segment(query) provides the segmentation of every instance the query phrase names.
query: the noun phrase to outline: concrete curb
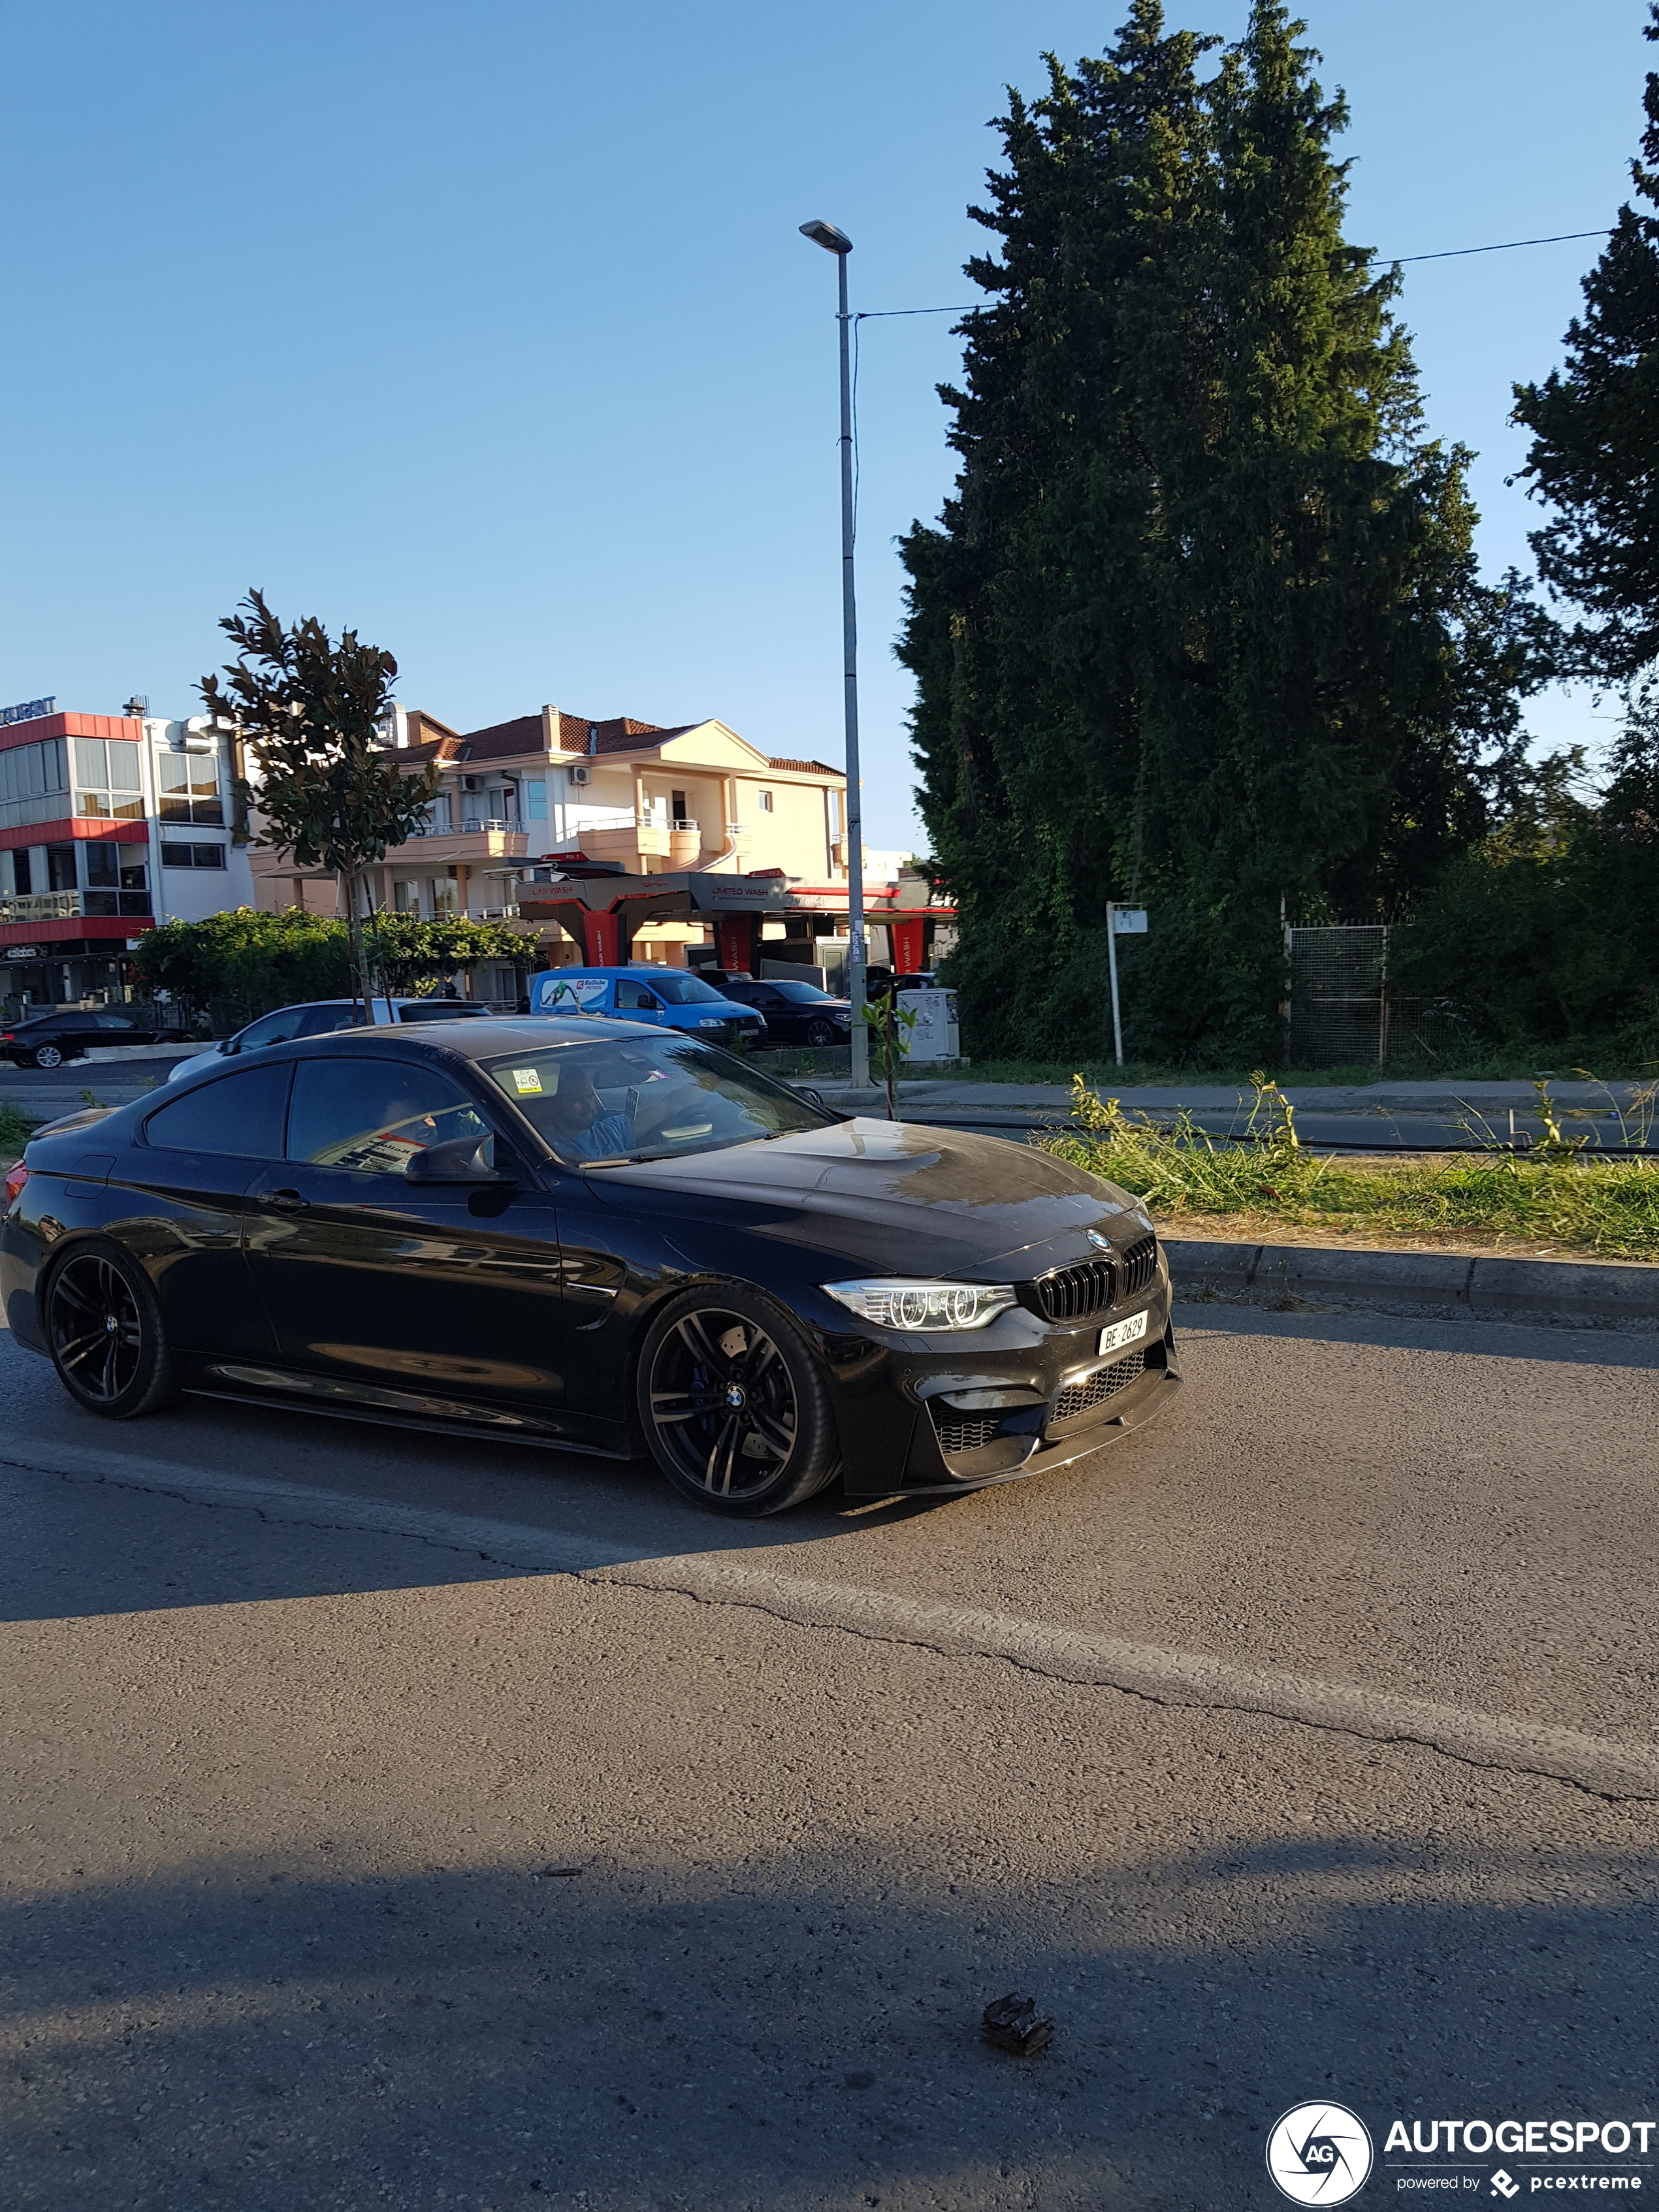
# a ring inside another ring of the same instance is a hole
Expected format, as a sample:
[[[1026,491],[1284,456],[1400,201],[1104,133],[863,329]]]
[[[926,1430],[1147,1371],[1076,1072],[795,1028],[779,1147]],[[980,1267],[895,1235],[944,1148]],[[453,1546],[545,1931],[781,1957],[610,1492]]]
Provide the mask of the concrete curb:
[[[1226,1243],[1170,1238],[1164,1243],[1178,1297],[1206,1291],[1267,1302],[1291,1298],[1457,1319],[1540,1322],[1624,1330],[1659,1331],[1659,1266],[1476,1256],[1455,1254]]]

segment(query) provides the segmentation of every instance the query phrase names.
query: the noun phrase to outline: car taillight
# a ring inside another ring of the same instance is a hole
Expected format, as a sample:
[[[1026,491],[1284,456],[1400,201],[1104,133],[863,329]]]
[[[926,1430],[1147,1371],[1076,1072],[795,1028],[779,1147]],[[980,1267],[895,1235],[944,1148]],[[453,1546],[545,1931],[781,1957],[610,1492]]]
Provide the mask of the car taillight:
[[[22,1162],[19,1161],[7,1170],[4,1179],[4,1203],[8,1210],[18,1199],[27,1179],[29,1171]]]
[[[15,1041],[15,1033],[9,1030],[0,1031],[0,1042],[10,1042]]]

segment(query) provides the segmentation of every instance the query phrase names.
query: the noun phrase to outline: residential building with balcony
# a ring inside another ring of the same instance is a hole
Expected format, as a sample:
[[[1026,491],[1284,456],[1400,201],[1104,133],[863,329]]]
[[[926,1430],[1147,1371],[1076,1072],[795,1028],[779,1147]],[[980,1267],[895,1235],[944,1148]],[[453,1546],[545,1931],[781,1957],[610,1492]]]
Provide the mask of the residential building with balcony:
[[[392,738],[401,764],[438,767],[441,786],[421,831],[369,873],[376,904],[428,917],[446,911],[489,918],[515,912],[520,884],[571,866],[612,866],[630,876],[698,870],[769,874],[822,885],[845,880],[845,777],[839,769],[811,759],[767,756],[718,720],[665,728],[624,717],[597,721],[553,707],[464,734],[416,710],[398,708]],[[272,911],[299,903],[335,911],[334,880],[254,851],[257,903]],[[679,960],[701,930],[666,923],[637,947],[641,957]]]
[[[133,994],[130,955],[140,933],[161,919],[193,919],[253,900],[245,826],[238,827],[226,743],[199,721],[58,713],[50,698],[11,711],[0,726],[0,998],[13,1018],[27,1006],[107,1005]]]

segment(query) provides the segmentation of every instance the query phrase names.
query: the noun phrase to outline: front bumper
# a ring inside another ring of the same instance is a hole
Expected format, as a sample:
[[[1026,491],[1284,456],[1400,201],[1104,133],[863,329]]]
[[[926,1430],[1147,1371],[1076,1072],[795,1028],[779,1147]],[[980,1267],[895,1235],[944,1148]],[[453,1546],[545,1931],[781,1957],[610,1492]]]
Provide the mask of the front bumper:
[[[1182,1384],[1170,1313],[1170,1282],[1160,1256],[1158,1280],[1147,1292],[1078,1327],[1047,1326],[1023,1310],[1002,1316],[986,1331],[912,1339],[877,1329],[824,1342],[835,1382],[846,1492],[859,1498],[955,1492],[1024,1478],[1063,1466],[1154,1418]],[[1102,1355],[1097,1349],[1102,1328],[1145,1311],[1146,1334],[1132,1346]]]

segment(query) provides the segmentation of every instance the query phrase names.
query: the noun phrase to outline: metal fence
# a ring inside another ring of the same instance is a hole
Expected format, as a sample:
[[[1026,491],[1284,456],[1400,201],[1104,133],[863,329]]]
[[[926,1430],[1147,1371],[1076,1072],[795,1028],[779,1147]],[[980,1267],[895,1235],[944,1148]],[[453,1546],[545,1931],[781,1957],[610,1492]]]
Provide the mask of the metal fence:
[[[1407,1060],[1427,1065],[1457,1051],[1466,1040],[1456,1011],[1449,1002],[1396,994],[1389,977],[1390,945],[1401,925],[1317,925],[1285,927],[1285,954],[1288,988],[1285,1014],[1287,1064],[1300,1069]]]

